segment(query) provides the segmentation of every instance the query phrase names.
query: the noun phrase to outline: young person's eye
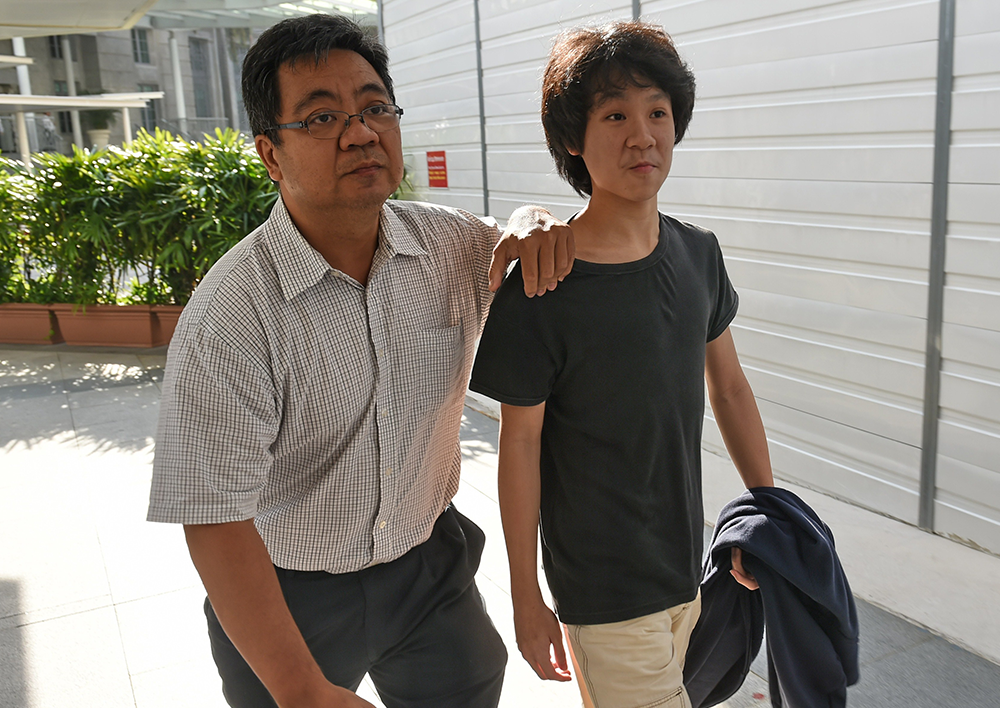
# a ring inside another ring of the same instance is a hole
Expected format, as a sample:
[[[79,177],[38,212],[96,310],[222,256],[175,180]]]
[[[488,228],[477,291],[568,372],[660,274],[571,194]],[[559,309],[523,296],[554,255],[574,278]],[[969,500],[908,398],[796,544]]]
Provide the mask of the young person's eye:
[[[608,119],[614,121],[620,121],[625,120],[625,116],[620,113],[613,113],[608,115]]]
[[[667,112],[661,109],[657,109],[650,115],[654,118],[663,118],[667,116]]]

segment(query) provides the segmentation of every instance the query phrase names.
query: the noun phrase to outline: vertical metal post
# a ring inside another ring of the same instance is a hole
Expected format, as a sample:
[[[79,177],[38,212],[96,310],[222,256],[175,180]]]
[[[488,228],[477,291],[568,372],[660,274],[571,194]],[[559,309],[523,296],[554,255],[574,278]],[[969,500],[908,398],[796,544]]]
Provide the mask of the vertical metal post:
[[[482,179],[483,191],[483,216],[490,216],[488,175],[486,122],[482,57],[482,48],[480,24],[479,0],[473,0],[474,11],[477,80],[478,92],[480,130]]]
[[[632,0],[632,20],[639,20],[641,13],[641,0]]]
[[[384,21],[383,10],[383,0],[377,0],[376,6],[377,8],[377,21],[378,37],[381,44],[385,45]]]
[[[929,270],[928,303],[920,489],[919,526],[927,530],[934,530],[934,505],[936,494],[936,473],[940,395],[940,383],[947,219],[954,55],[956,0],[940,0],[933,178]]]
[[[68,92],[69,96],[77,96],[75,81],[75,77],[70,38],[64,34],[61,38],[61,43],[64,61]],[[73,137],[74,143],[81,148],[85,147],[81,126],[79,111],[74,110],[70,112]]]
[[[181,74],[178,40],[175,31],[171,30],[169,38],[169,44],[171,63],[172,75],[174,86],[175,102],[177,113],[178,127],[183,139],[188,140],[188,128],[183,81]]]

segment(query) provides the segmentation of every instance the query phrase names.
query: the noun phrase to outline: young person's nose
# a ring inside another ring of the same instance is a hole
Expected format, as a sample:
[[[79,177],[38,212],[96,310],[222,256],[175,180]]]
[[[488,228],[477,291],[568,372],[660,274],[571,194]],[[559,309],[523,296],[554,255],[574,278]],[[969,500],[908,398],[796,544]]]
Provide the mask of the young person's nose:
[[[653,147],[656,143],[656,139],[652,129],[648,121],[640,119],[632,122],[632,129],[628,137],[627,146],[642,149],[647,149]]]

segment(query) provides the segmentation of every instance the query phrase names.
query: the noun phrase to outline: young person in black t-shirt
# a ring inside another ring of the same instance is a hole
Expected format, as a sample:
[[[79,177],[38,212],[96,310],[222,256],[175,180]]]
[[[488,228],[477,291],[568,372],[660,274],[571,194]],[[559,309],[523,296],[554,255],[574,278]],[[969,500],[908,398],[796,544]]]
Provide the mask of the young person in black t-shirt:
[[[694,78],[661,28],[635,21],[569,30],[556,41],[544,74],[542,118],[548,145],[560,173],[590,203],[571,221],[578,256],[572,271],[556,291],[533,301],[525,296],[517,267],[496,295],[479,349],[470,387],[502,402],[499,474],[500,504],[510,563],[516,634],[520,652],[542,679],[570,680],[559,621],[545,604],[538,585],[536,546],[540,519],[544,567],[559,619],[564,623],[585,706],[690,706],[681,679],[688,638],[700,612],[698,589],[703,531],[700,455],[705,379],[716,420],[746,487],[773,485],[764,428],[728,329],[739,304],[714,234],[657,212],[657,194],[670,169],[673,147],[683,136],[694,107]],[[733,574],[748,587],[755,587],[736,554]]]

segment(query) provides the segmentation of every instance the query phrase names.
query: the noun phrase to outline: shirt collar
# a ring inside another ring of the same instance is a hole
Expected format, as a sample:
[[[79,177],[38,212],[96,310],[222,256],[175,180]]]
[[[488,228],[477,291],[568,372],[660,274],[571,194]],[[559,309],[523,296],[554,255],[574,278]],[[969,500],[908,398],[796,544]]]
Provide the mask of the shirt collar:
[[[316,284],[330,271],[334,270],[318,251],[311,246],[292,221],[283,201],[279,196],[265,225],[267,232],[266,239],[270,246],[271,254],[275,262],[278,277],[285,299],[289,301]],[[379,222],[379,250],[384,251],[384,257],[391,257],[395,255],[420,256],[427,253],[406,224],[386,204],[382,205]]]

